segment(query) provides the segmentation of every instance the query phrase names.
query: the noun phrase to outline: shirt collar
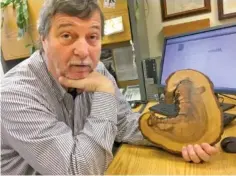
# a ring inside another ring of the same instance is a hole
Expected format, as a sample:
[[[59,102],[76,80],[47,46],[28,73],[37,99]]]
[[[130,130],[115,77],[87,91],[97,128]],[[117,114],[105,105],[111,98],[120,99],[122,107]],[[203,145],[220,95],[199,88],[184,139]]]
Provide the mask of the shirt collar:
[[[49,71],[47,66],[46,61],[47,60],[46,57],[47,57],[44,52],[40,52],[41,57],[47,69],[48,74],[50,79],[52,88],[55,93],[57,97],[60,102],[64,99],[65,94],[67,93],[65,89],[66,88],[63,88],[59,82],[55,79]]]

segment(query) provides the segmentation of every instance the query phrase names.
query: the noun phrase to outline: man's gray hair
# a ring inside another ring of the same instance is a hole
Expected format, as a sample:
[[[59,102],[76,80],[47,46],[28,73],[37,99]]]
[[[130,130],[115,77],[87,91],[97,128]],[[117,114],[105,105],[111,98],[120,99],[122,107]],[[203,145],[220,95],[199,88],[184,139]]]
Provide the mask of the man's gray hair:
[[[76,16],[80,18],[85,19],[90,18],[93,13],[93,12],[97,11],[100,13],[101,21],[101,34],[103,37],[104,31],[104,17],[102,12],[98,4],[97,0],[45,0],[45,2],[42,8],[41,9],[38,22],[38,31],[40,36],[44,38],[48,36],[51,26],[51,21],[53,17],[57,14],[66,14],[72,16]],[[41,46],[41,41],[40,44]]]

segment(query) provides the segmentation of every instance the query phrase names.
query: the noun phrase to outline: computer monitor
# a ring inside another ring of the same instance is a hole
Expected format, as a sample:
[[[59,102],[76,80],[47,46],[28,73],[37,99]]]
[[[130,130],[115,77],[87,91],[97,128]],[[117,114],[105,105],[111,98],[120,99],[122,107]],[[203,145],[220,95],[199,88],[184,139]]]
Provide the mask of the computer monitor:
[[[214,85],[214,89],[215,93],[223,93],[236,94],[236,24],[232,24],[218,27],[210,28],[206,30],[199,31],[177,36],[169,37],[165,38],[164,43],[163,53],[161,65],[160,82],[160,86],[165,86],[165,82],[169,75],[174,72],[178,70],[185,69],[194,69],[199,71],[203,73],[208,76]]]

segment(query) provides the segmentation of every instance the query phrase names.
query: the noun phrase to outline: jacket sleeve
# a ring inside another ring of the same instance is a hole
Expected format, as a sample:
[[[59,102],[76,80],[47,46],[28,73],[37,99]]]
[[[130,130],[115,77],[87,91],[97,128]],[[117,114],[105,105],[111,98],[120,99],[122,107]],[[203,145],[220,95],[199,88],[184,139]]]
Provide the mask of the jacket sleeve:
[[[142,114],[133,112],[129,104],[126,100],[125,98],[120,91],[117,85],[115,80],[108,70],[104,67],[104,70],[103,74],[108,77],[112,81],[116,88],[116,99],[118,107],[117,120],[117,124],[118,132],[116,137],[116,141],[119,142],[123,142],[132,144],[141,145],[154,146],[154,144],[145,139],[139,129],[139,124],[138,122],[141,115]]]

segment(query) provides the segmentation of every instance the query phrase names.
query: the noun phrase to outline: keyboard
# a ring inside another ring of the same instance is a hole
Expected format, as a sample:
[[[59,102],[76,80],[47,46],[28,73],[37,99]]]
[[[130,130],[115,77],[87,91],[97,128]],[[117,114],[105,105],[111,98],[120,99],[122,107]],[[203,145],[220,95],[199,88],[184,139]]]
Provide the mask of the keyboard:
[[[228,125],[235,119],[236,119],[236,114],[224,113],[223,114],[224,127]]]

